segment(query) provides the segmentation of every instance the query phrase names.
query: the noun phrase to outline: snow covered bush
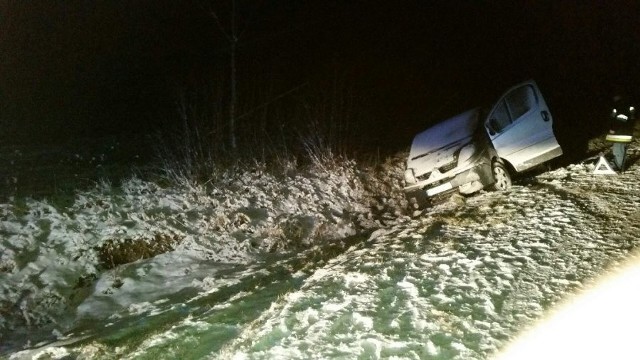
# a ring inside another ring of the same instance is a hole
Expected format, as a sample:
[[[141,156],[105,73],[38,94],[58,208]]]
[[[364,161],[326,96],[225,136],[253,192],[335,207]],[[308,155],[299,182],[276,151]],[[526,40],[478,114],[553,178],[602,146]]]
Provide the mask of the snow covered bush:
[[[3,250],[0,257],[0,329],[4,330],[55,323],[62,314],[80,304],[92,291],[95,281],[105,272],[131,262],[140,261],[168,252],[193,258],[231,264],[246,264],[252,262],[256,254],[267,252],[299,251],[311,247],[318,242],[343,238],[380,225],[380,221],[372,218],[369,209],[377,201],[381,202],[380,214],[395,201],[392,194],[373,195],[370,191],[385,188],[376,180],[370,178],[372,173],[358,168],[354,161],[343,161],[341,166],[331,170],[306,169],[286,174],[269,172],[264,165],[229,168],[220,172],[207,184],[197,183],[185,177],[167,186],[133,177],[117,186],[103,180],[90,190],[77,192],[69,205],[54,205],[46,200],[18,198],[9,203],[0,204],[0,245]],[[115,278],[112,287],[122,286]]]

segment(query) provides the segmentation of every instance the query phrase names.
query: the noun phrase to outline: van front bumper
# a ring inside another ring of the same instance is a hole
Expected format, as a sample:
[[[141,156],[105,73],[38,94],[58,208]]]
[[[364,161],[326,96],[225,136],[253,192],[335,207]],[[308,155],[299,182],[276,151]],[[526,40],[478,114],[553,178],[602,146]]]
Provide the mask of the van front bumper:
[[[480,190],[494,181],[491,170],[491,164],[487,161],[481,161],[480,163],[473,165],[451,177],[444,177],[435,181],[425,180],[406,187],[403,190],[410,202],[416,204],[420,207],[426,206],[428,199],[434,196],[457,190],[464,194],[469,194]]]

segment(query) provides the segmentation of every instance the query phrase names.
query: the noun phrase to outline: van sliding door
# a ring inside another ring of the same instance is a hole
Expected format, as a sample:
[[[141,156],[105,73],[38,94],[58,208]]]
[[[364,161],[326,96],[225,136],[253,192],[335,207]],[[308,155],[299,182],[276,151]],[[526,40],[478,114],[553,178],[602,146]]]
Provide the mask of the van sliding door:
[[[485,126],[498,156],[506,160],[518,171],[525,170],[562,154],[560,147],[553,133],[552,124],[552,118],[547,106],[535,82],[531,81],[516,86],[507,91],[493,107],[486,121]]]

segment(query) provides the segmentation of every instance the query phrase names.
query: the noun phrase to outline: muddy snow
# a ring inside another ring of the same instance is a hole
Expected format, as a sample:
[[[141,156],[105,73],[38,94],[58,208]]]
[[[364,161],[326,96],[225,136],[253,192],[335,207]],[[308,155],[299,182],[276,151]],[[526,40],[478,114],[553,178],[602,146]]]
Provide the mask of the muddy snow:
[[[134,178],[116,191],[107,184],[78,195],[73,206],[63,210],[41,201],[5,204],[0,209],[2,239],[0,313],[1,352],[12,358],[232,358],[236,359],[311,358],[443,358],[480,359],[489,358],[542,318],[544,314],[595,282],[598,277],[625,260],[638,244],[640,192],[640,166],[635,163],[621,175],[593,175],[596,158],[518,180],[509,192],[482,192],[470,197],[455,196],[415,217],[404,216],[396,197],[373,198],[370,186],[385,186],[364,180],[354,165],[340,172],[280,178],[258,171],[221,179],[225,185],[214,189],[190,185],[167,189]],[[157,240],[160,235],[167,246],[159,250],[142,249],[140,259],[131,262],[116,250],[119,243]],[[100,254],[108,243],[123,263]],[[640,152],[636,143],[630,151],[634,161]]]

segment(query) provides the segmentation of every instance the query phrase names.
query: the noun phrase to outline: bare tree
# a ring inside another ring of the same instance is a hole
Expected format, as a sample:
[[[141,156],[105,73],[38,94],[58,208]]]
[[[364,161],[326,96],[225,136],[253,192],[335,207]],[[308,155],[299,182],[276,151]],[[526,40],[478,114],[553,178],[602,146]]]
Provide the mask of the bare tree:
[[[296,91],[306,85],[305,83],[297,85],[273,97],[241,114],[238,113],[238,81],[237,77],[238,65],[238,49],[243,37],[258,11],[262,6],[264,0],[257,0],[248,8],[241,9],[239,5],[239,0],[228,0],[230,3],[229,19],[219,16],[220,12],[211,4],[205,8],[208,13],[214,20],[220,32],[228,44],[229,48],[229,98],[227,128],[228,144],[232,152],[236,152],[238,144],[238,137],[243,134],[238,134],[238,123],[247,117]],[[275,33],[270,36],[271,38],[282,35],[282,33]],[[245,14],[244,18],[239,14]]]
[[[235,131],[236,123],[236,105],[237,101],[236,74],[236,52],[238,40],[236,21],[236,0],[231,0],[232,4],[231,17],[231,30],[228,38],[230,45],[230,95],[229,118],[229,138],[231,149],[235,152],[237,148],[237,144]]]
[[[229,104],[228,134],[229,138],[229,147],[235,152],[237,148],[237,136],[236,131],[238,118],[237,113],[238,94],[237,93],[237,51],[239,42],[244,32],[248,26],[248,21],[246,21],[242,29],[238,29],[238,14],[239,10],[237,6],[237,0],[231,0],[231,7],[229,17],[229,24],[226,28],[220,19],[216,10],[211,5],[208,10],[210,15],[215,21],[220,31],[223,35],[229,45],[229,64],[230,68],[229,79],[229,89],[230,93]],[[260,6],[257,4],[256,8]]]

